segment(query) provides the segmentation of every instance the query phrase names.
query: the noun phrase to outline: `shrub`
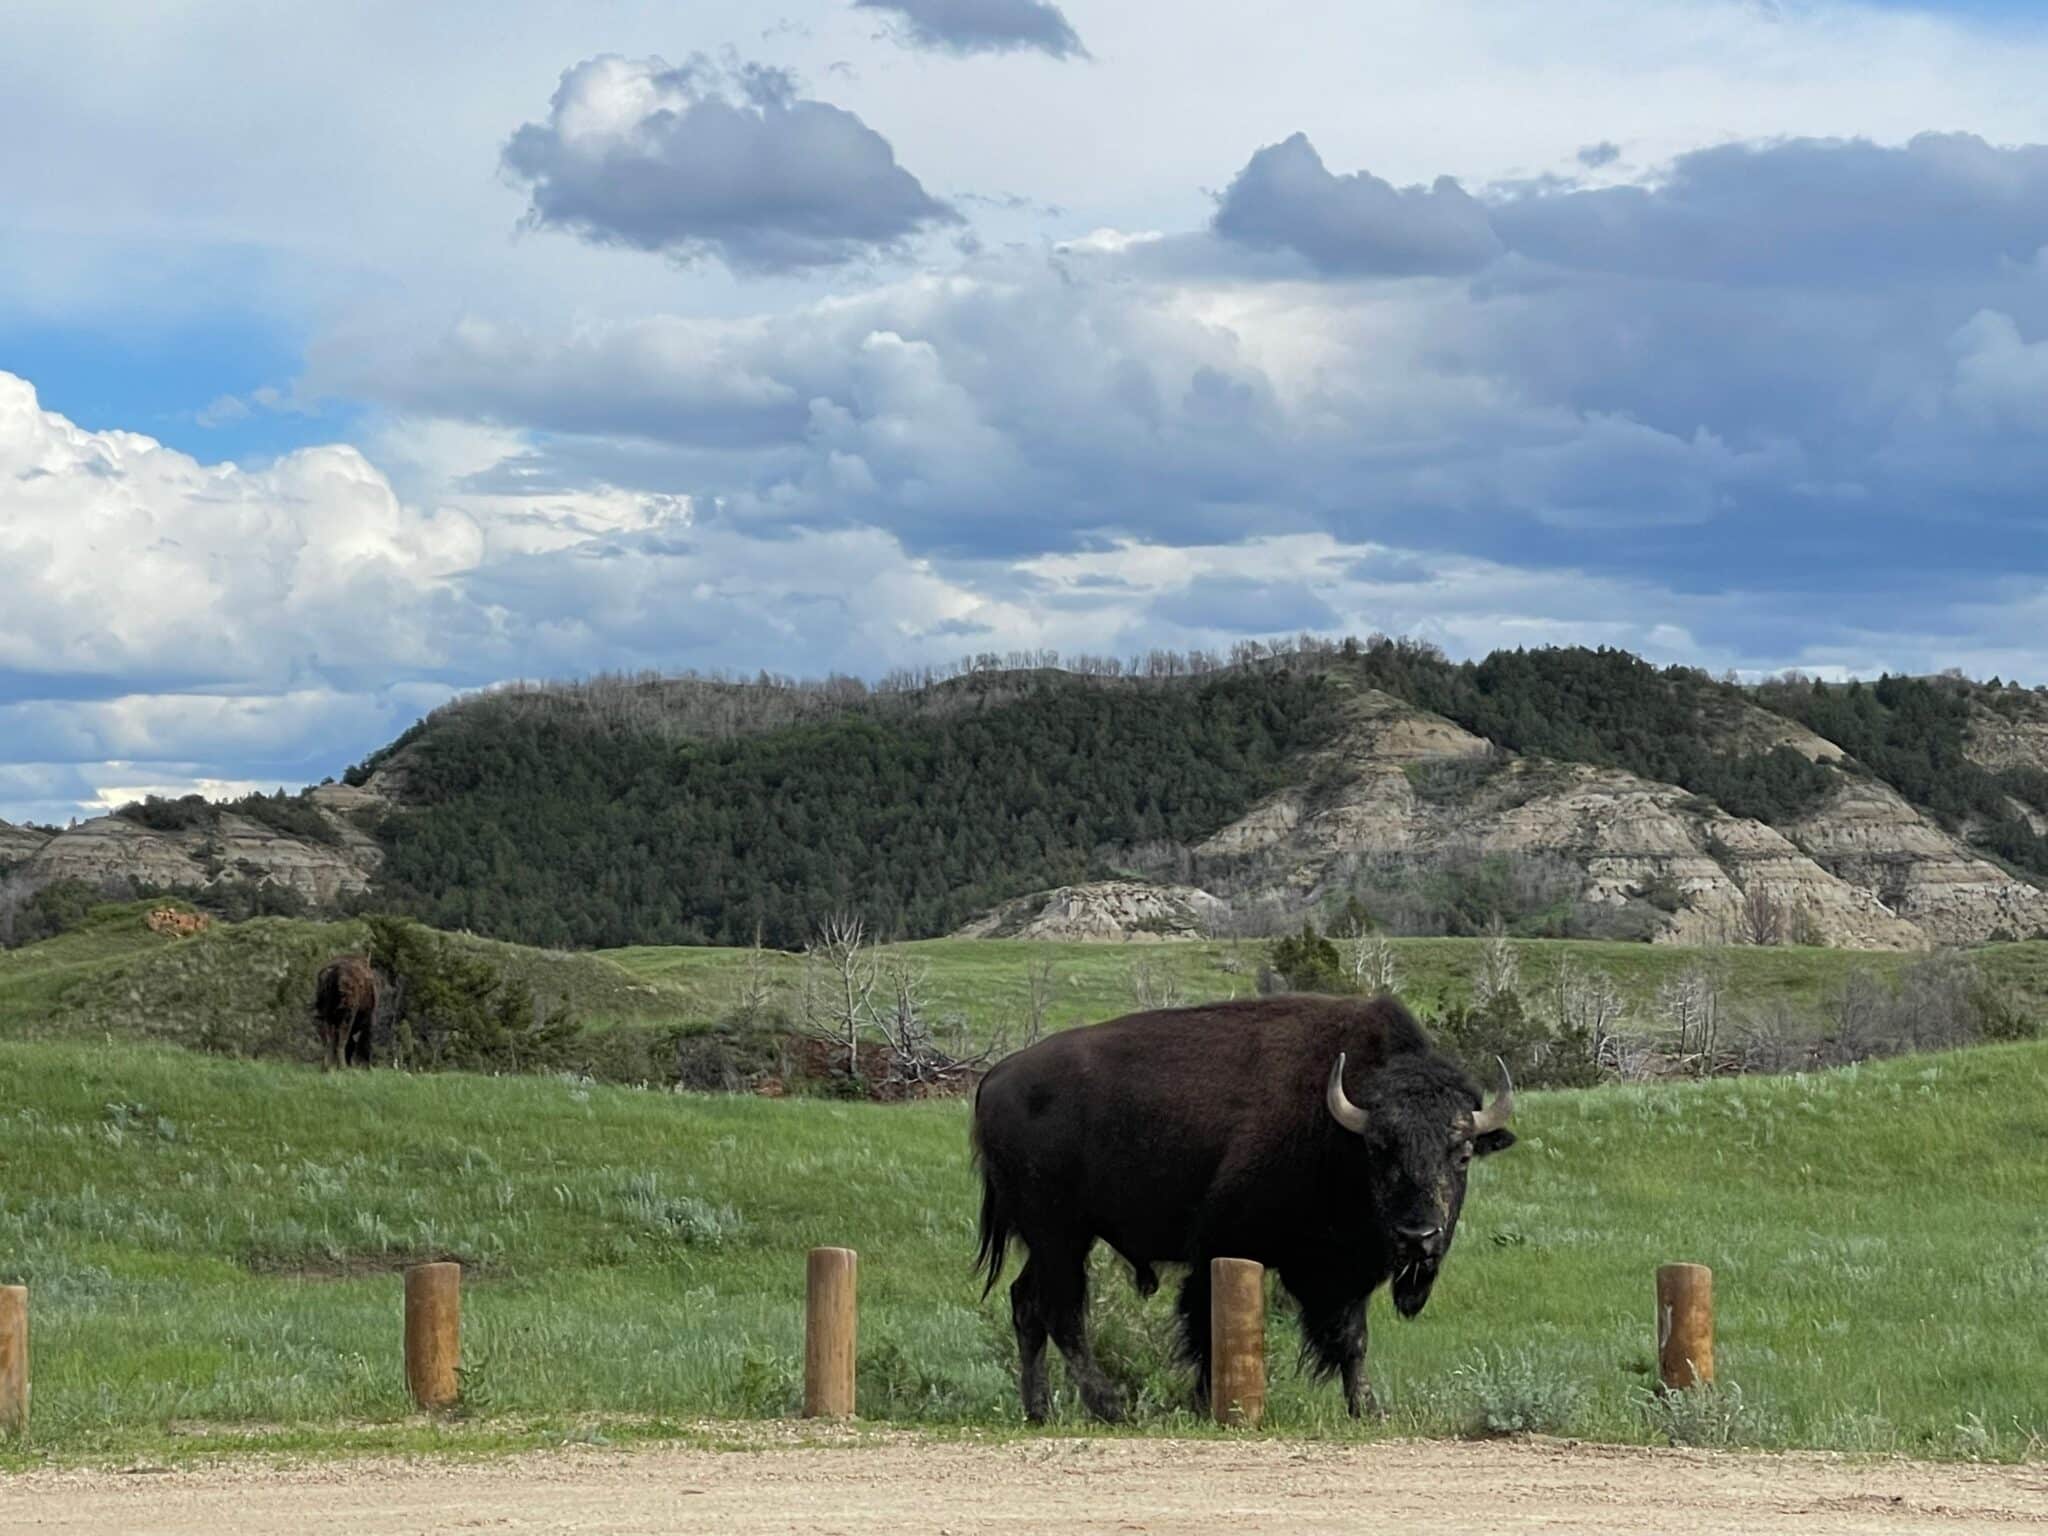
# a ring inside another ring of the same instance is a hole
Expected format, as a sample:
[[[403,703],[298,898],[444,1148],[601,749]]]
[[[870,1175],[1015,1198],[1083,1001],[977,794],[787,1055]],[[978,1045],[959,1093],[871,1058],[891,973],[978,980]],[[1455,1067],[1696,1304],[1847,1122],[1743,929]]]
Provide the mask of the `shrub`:
[[[565,1003],[543,1011],[525,980],[503,974],[483,956],[467,953],[418,924],[396,917],[367,918],[372,963],[391,981],[395,1000],[388,1010],[396,1063],[405,1068],[516,1072],[557,1069],[566,1063],[578,1033]]]
[[[1505,1061],[1517,1084],[1527,1087],[1586,1087],[1599,1079],[1590,1034],[1581,1027],[1555,1033],[1528,1011],[1519,993],[1501,990],[1483,1004],[1452,1004],[1427,1022],[1441,1045],[1481,1084],[1491,1084],[1499,1077],[1499,1063]]]
[[[38,887],[18,876],[0,885],[0,947],[21,947],[61,935],[81,925],[106,898],[98,888],[75,878],[58,879]]]
[[[1583,1404],[1584,1394],[1579,1384],[1555,1373],[1526,1350],[1498,1351],[1476,1353],[1471,1363],[1453,1373],[1467,1397],[1464,1433],[1475,1438],[1522,1434],[1559,1434],[1568,1430]]]
[[[1270,947],[1268,962],[1271,969],[1288,990],[1300,992],[1345,993],[1353,990],[1336,946],[1327,938],[1318,933],[1311,921],[1304,921],[1300,934],[1277,939]]]
[[[330,846],[338,845],[342,839],[339,831],[312,803],[305,792],[290,796],[280,789],[274,794],[268,795],[258,792],[227,804],[221,808],[256,821],[283,835]]]
[[[1699,1383],[1687,1389],[1642,1392],[1637,1406],[1651,1432],[1677,1446],[1720,1447],[1762,1444],[1778,1436],[1778,1429],[1768,1414],[1754,1403],[1746,1400],[1737,1382]]]

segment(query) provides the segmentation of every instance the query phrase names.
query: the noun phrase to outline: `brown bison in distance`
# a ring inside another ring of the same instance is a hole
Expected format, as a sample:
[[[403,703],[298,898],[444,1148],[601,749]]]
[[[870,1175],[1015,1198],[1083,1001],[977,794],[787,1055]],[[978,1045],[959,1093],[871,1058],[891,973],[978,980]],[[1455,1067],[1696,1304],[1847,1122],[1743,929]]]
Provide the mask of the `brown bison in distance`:
[[[316,984],[314,1008],[316,1025],[324,1048],[326,1064],[335,1070],[350,1065],[369,1066],[372,1058],[372,1031],[379,999],[379,981],[373,965],[363,956],[350,955],[334,958],[320,971]]]
[[[1300,1306],[1305,1354],[1319,1373],[1339,1373],[1350,1412],[1374,1403],[1365,1371],[1365,1302],[1386,1281],[1398,1312],[1410,1318],[1422,1311],[1455,1232],[1470,1160],[1511,1146],[1512,1086],[1484,1108],[1467,1074],[1437,1050],[1398,1001],[1284,996],[1133,1015],[1052,1036],[994,1066],[976,1093],[972,1135],[983,1184],[979,1264],[992,1291],[1014,1236],[1030,1253],[1011,1290],[1026,1417],[1041,1421],[1049,1410],[1046,1340],[1059,1344],[1088,1409],[1107,1421],[1121,1417],[1119,1395],[1092,1358],[1085,1323],[1088,1254],[1100,1239],[1130,1264],[1143,1295],[1157,1289],[1156,1263],[1190,1265],[1178,1297],[1184,1350],[1196,1367],[1196,1399],[1207,1401],[1211,1258],[1251,1258],[1274,1270]]]

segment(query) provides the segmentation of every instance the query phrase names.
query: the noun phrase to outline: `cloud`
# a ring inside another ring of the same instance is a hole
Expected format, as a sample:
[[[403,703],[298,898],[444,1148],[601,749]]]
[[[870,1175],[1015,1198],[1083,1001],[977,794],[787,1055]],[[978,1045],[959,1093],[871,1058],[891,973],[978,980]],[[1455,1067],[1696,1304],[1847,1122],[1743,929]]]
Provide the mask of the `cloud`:
[[[28,382],[0,372],[0,484],[7,487],[7,516],[0,520],[0,570],[8,571],[8,601],[0,611],[0,675],[20,697],[45,680],[157,680],[165,684],[279,682],[295,676],[338,679],[440,664],[462,637],[443,629],[440,606],[448,577],[475,559],[479,532],[464,516],[409,509],[357,449],[336,446],[297,451],[261,471],[205,465],[136,433],[87,431],[42,408]]]
[[[1619,146],[1612,141],[1603,141],[1585,146],[1578,150],[1575,157],[1579,164],[1589,169],[1603,168],[1616,162],[1622,156]]]
[[[1996,147],[1969,133],[1922,134],[1897,147],[1856,140],[1802,138],[1721,145],[1680,154],[1651,181],[1591,188],[1554,177],[1503,183],[1475,199],[1449,178],[1400,190],[1365,171],[1331,174],[1305,134],[1255,153],[1224,193],[1210,228],[1225,241],[1251,250],[1291,250],[1325,276],[1475,275],[1509,253],[1547,268],[1719,284],[1865,286],[1988,276],[2035,262],[2048,243],[2048,146]],[[1589,168],[1611,164],[1619,150],[1602,142],[1577,156]]]
[[[1047,0],[854,0],[856,9],[885,11],[902,19],[897,35],[906,45],[939,50],[960,55],[1037,49],[1057,59],[1087,56],[1081,40],[1058,6]]]
[[[2048,146],[1994,147],[1972,134],[1922,134],[1895,148],[1863,140],[1803,139],[1721,145],[1680,155],[1655,183],[1586,190],[1536,191],[1499,200],[1489,210],[1503,244],[1531,260],[1572,269],[1714,282],[1855,285],[1919,282],[1994,274],[2002,264],[2030,264],[2048,241]]]
[[[1429,187],[1398,188],[1365,172],[1334,176],[1303,133],[1256,152],[1224,193],[1211,226],[1224,239],[1256,249],[1291,248],[1327,274],[1401,276],[1470,273],[1490,263],[1501,251],[1484,208],[1446,176]]]
[[[1232,576],[1202,575],[1153,605],[1150,613],[1158,619],[1189,630],[1255,636],[1334,630],[1342,622],[1333,608],[1304,582],[1273,582]]]
[[[786,72],[755,65],[723,70],[700,55],[673,69],[658,58],[634,60],[605,54],[565,71],[545,123],[527,123],[514,133],[501,155],[506,174],[529,189],[528,223],[568,231],[589,242],[662,252],[685,262],[713,254],[737,271],[763,273],[833,266],[894,251],[921,230],[960,223],[959,216],[898,163],[890,143],[851,112],[801,96]]]

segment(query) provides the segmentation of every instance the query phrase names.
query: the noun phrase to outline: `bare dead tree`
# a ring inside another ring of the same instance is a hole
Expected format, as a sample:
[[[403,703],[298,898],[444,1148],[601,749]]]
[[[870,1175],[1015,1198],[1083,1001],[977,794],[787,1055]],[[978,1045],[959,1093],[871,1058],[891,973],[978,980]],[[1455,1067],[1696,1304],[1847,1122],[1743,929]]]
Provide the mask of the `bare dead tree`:
[[[1520,993],[1520,958],[1499,920],[1495,918],[1482,949],[1480,963],[1473,985],[1474,1005],[1483,1008],[1501,995]]]
[[[1391,942],[1383,933],[1375,932],[1357,936],[1345,942],[1345,956],[1350,976],[1358,990],[1369,995],[1397,992],[1398,988],[1398,973],[1396,957]]]
[[[1592,1062],[1599,1071],[1619,1070],[1619,1030],[1626,1013],[1626,1004],[1612,977],[1601,969],[1583,970],[1568,952],[1561,956],[1544,995],[1558,1034],[1584,1039]]]
[[[1185,1000],[1185,992],[1179,975],[1168,965],[1150,956],[1136,956],[1130,962],[1127,977],[1133,999],[1140,1009],[1149,1010],[1179,1007]]]
[[[823,923],[805,951],[813,971],[806,979],[805,1022],[811,1033],[845,1050],[847,1075],[859,1076],[859,1043],[873,1016],[873,996],[880,979],[879,967],[868,943],[863,920],[858,915],[836,914]]]
[[[1039,954],[1028,961],[1026,971],[1026,1020],[1023,1044],[1027,1046],[1041,1038],[1045,1032],[1050,1008],[1057,990],[1058,978],[1050,954]]]
[[[748,951],[738,974],[732,1012],[736,1021],[747,1027],[757,1026],[772,1013],[782,986],[769,952],[764,946],[761,927],[757,924],[753,944]]]
[[[1711,1074],[1722,1021],[1723,983],[1717,966],[1698,960],[1658,987],[1657,1005],[1671,1035],[1674,1053],[1680,1064],[1702,1076]]]
[[[1742,942],[1759,947],[1777,946],[1785,941],[1789,920],[1784,906],[1767,883],[1753,874],[1743,892],[1743,899],[1737,915],[1737,932]]]

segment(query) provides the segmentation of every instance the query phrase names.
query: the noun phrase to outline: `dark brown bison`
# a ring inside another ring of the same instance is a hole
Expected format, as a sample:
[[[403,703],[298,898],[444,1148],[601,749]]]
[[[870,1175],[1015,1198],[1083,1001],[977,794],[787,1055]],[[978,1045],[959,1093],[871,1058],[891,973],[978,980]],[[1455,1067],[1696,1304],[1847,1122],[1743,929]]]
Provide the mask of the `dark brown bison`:
[[[379,978],[369,960],[359,955],[335,957],[320,971],[316,984],[314,1012],[328,1067],[338,1069],[350,1065],[370,1066],[372,1055],[372,1032],[379,999]]]
[[[1141,1294],[1157,1289],[1156,1263],[1188,1264],[1178,1301],[1184,1349],[1196,1369],[1196,1400],[1206,1401],[1209,1378],[1209,1259],[1226,1256],[1257,1260],[1272,1269],[1300,1306],[1305,1356],[1319,1374],[1339,1373],[1350,1412],[1374,1403],[1365,1371],[1365,1302],[1387,1280],[1397,1311],[1411,1319],[1423,1309],[1456,1229],[1470,1161],[1510,1146],[1511,1084],[1487,1107],[1465,1072],[1434,1048],[1414,1018],[1396,1001],[1287,996],[1137,1014],[1052,1036],[996,1065],[977,1089],[972,1136],[983,1187],[978,1265],[993,1290],[1013,1236],[1028,1248],[1028,1259],[1010,1290],[1026,1416],[1041,1421],[1050,1407],[1044,1354],[1048,1337],[1061,1348],[1087,1408],[1106,1421],[1122,1416],[1119,1395],[1092,1358],[1086,1331],[1086,1261],[1098,1239],[1130,1263]]]

